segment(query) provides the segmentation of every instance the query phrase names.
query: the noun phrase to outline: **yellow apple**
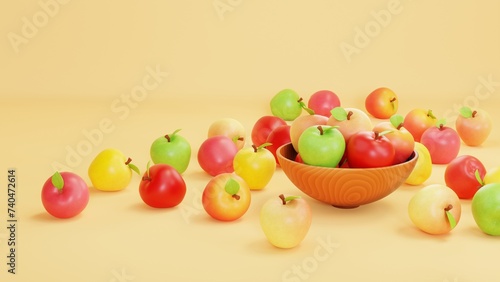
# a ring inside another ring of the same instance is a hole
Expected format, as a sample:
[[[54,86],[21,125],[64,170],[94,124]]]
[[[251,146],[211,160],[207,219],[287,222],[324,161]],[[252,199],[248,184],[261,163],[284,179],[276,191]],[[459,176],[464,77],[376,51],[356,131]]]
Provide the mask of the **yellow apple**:
[[[487,171],[487,172],[485,175],[483,180],[484,184],[496,183],[500,183],[500,167],[495,167],[491,169]]]
[[[414,142],[415,150],[418,154],[418,158],[415,166],[413,170],[409,176],[404,183],[411,185],[420,185],[424,183],[431,175],[432,171],[432,162],[430,154],[427,148],[422,144],[418,142]]]

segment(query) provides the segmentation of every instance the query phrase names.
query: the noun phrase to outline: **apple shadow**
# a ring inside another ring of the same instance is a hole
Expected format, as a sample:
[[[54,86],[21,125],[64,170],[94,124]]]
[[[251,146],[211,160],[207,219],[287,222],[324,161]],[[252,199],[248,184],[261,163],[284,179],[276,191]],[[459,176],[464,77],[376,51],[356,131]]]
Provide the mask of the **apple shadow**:
[[[77,219],[83,215],[79,214],[73,217],[69,218],[57,218],[53,216],[46,212],[40,212],[29,217],[35,221],[42,222],[66,222],[79,220]]]
[[[299,252],[301,246],[303,242],[297,246],[293,248],[285,249],[279,248],[271,244],[265,237],[265,236],[260,237],[262,238],[256,239],[247,244],[247,249],[252,252],[254,253],[258,253],[260,255],[284,255],[282,254],[288,255]]]
[[[451,239],[452,232],[450,232],[443,234],[436,235],[432,234],[429,234],[421,230],[415,226],[408,224],[409,225],[402,226],[398,229],[397,230],[398,233],[404,236],[404,237],[417,239],[428,238],[430,237],[436,240],[445,241],[447,241],[450,237]]]

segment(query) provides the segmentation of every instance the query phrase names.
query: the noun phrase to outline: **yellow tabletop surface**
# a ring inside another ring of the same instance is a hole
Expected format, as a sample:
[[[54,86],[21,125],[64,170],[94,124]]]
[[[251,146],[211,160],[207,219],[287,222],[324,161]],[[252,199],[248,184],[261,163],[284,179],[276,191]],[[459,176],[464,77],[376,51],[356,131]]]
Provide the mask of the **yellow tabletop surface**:
[[[407,210],[409,201],[416,191],[429,184],[444,184],[445,165],[434,165],[431,177],[420,186],[404,185],[380,201],[353,209],[339,209],[312,199],[296,188],[279,167],[265,190],[252,192],[251,206],[243,217],[233,222],[219,222],[209,217],[201,205],[201,193],[211,177],[200,168],[196,155],[211,123],[220,118],[231,117],[243,123],[250,141],[250,132],[257,118],[271,114],[269,102],[273,95],[285,88],[295,89],[306,101],[315,90],[330,89],[339,96],[343,106],[364,109],[364,98],[374,89],[383,86],[393,89],[399,97],[399,113],[403,115],[415,108],[432,109],[436,116],[446,118],[452,128],[460,107],[464,105],[487,110],[493,119],[493,130],[484,144],[478,147],[461,146],[459,155],[474,155],[489,169],[500,166],[500,32],[499,2],[491,0],[470,2],[393,0],[357,2],[341,1],[143,1],[135,3],[90,1],[43,0],[3,4],[0,10],[2,40],[0,44],[0,116],[2,130],[0,201],[0,281],[355,281],[433,281],[438,282],[499,281],[497,255],[500,251],[500,238],[484,234],[476,225],[472,216],[470,200],[462,200],[462,217],[456,228],[446,235],[434,236],[422,232],[410,222]],[[149,147],[156,138],[180,128],[193,149],[190,165],[183,176],[187,186],[186,196],[179,206],[169,209],[153,209],[143,204],[138,191],[140,179],[136,174],[124,191],[108,193],[94,189],[87,174],[88,165],[98,153],[107,148],[117,148],[130,157],[143,172],[150,158]],[[312,207],[313,220],[308,234],[299,246],[286,250],[276,248],[268,243],[259,225],[259,211],[264,202],[282,193],[302,196]],[[40,195],[43,184],[56,170],[76,172],[90,185],[90,201],[85,210],[74,218],[63,220],[52,217],[43,208]],[[9,231],[7,176],[9,169],[16,169],[16,233]],[[9,258],[11,237],[16,243],[15,274],[9,273]]]

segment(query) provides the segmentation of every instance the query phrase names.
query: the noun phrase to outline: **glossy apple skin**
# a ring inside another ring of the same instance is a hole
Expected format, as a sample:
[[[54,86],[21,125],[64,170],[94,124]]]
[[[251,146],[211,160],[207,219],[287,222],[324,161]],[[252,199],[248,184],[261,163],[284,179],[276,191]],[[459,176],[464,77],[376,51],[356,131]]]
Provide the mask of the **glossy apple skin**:
[[[380,119],[388,119],[397,112],[398,108],[398,103],[399,101],[396,94],[390,89],[386,87],[380,87],[371,92],[365,99],[365,107],[368,112],[374,117]]]
[[[246,135],[244,126],[237,120],[233,118],[223,118],[213,122],[209,127],[207,135],[208,138],[215,136],[221,135],[229,137],[230,139],[234,141],[238,149],[242,149],[245,144]],[[242,140],[239,139],[242,138]]]
[[[485,175],[483,180],[485,184],[496,183],[500,183],[500,166],[498,166],[487,170],[486,175]]]
[[[332,116],[328,119],[327,125],[334,126],[338,126],[338,130],[341,132],[345,139],[346,143],[347,143],[352,135],[360,131],[365,131],[372,130],[373,126],[371,120],[367,114],[363,111],[359,109],[355,108],[345,108],[346,112],[350,112],[354,113],[349,117],[351,118],[341,121],[337,120]]]
[[[437,184],[433,184],[424,187],[415,193],[410,200],[408,207],[408,213],[411,220],[419,229],[429,234],[438,235],[450,232],[452,229],[446,215],[445,210],[451,204],[453,208],[449,210],[454,217],[457,223],[460,221],[461,213],[461,204],[460,200],[454,191],[445,185]]]
[[[419,109],[414,109],[409,112],[406,115],[403,122],[405,127],[413,136],[415,141],[419,142],[421,141],[421,137],[425,130],[436,125],[437,119],[429,114],[429,110]]]
[[[471,199],[477,191],[481,188],[482,184],[476,179],[475,174],[477,169],[482,180],[486,173],[486,169],[480,160],[473,156],[467,155],[462,155],[452,160],[447,166],[445,170],[445,182],[447,186],[454,190],[460,199]]]
[[[89,166],[88,170],[88,174],[94,188],[103,191],[119,191],[125,189],[130,184],[132,176],[132,171],[127,164],[128,158],[119,150],[113,148],[109,148],[100,152],[93,160]]]
[[[290,133],[290,129],[291,129],[290,125],[286,124],[287,125],[283,125],[276,128],[271,132],[266,140],[266,143],[271,143],[271,145],[267,146],[266,149],[270,151],[274,157],[275,158],[275,162],[278,166],[280,164],[279,163],[276,152],[279,147],[283,145],[291,142]]]
[[[296,119],[292,122],[290,126],[290,130],[289,134],[292,145],[298,153],[298,141],[303,131],[309,127],[315,125],[326,125],[328,121],[328,118],[322,115],[315,114],[313,115],[307,115],[301,116]]]
[[[478,227],[485,233],[489,235],[496,236],[500,236],[500,183],[492,183],[484,186],[476,192],[471,202],[471,210],[475,221]]]
[[[402,127],[398,129],[392,125],[390,121],[381,122],[374,126],[373,131],[383,132],[387,130],[393,131],[385,135],[389,140],[392,144],[395,150],[394,163],[395,164],[401,163],[407,160],[413,152],[415,148],[415,142],[413,136],[406,128]]]
[[[234,172],[246,182],[251,190],[259,190],[264,189],[271,179],[276,169],[276,160],[273,154],[266,148],[259,148],[255,151],[254,147],[245,147],[238,151],[234,158],[233,162]]]
[[[310,206],[304,199],[300,198],[290,201],[284,206],[280,197],[274,197],[265,202],[260,211],[260,225],[266,237],[271,244],[277,247],[286,249],[295,247],[301,243],[307,234],[311,225],[312,219],[312,212]]]
[[[41,197],[42,203],[47,212],[53,216],[61,219],[74,217],[82,212],[86,207],[89,201],[89,190],[87,185],[83,179],[77,174],[70,172],[60,172],[64,182],[64,187],[60,190],[53,185],[51,177],[47,179],[42,188]]]
[[[448,164],[452,160],[457,157],[460,149],[460,138],[457,132],[452,128],[445,126],[438,127],[434,126],[429,128],[422,134],[420,142],[429,150],[433,164]]]
[[[212,178],[207,184],[202,194],[202,204],[205,211],[214,219],[222,221],[233,221],[242,217],[247,211],[251,202],[251,193],[249,187],[243,179],[233,173],[222,173]],[[240,187],[237,195],[241,196],[237,199],[225,191],[225,186],[229,179],[234,179],[239,183]]]
[[[311,95],[308,101],[308,108],[312,109],[315,113],[315,114],[327,117],[327,118],[331,116],[331,110],[336,107],[341,106],[341,102],[337,94],[331,91],[327,90],[321,90],[316,92]]]
[[[206,172],[212,176],[222,173],[229,173],[234,172],[233,161],[238,149],[235,143],[228,137],[223,135],[219,135],[208,138],[200,145],[197,156],[198,162],[201,168]]]
[[[149,168],[149,178],[148,176],[148,172],[145,172],[139,186],[139,193],[143,201],[148,205],[155,208],[169,208],[174,207],[180,204],[184,198],[186,193],[186,183],[175,167],[167,164],[155,164]]]
[[[455,128],[461,139],[466,145],[471,146],[481,146],[488,137],[491,131],[492,127],[492,122],[490,116],[483,110],[478,109],[474,115],[470,118],[466,118],[461,115],[458,116],[455,122]]]
[[[287,125],[286,121],[278,117],[274,116],[263,116],[257,120],[254,125],[251,132],[251,137],[253,145],[258,146],[265,143],[270,133],[276,128],[283,125]]]
[[[161,163],[171,165],[181,174],[187,170],[191,157],[191,147],[189,142],[183,137],[177,134],[173,135],[169,135],[168,138],[164,136],[157,138],[152,144],[150,148],[150,154],[152,161],[156,164]]]
[[[349,163],[349,167],[354,168],[373,168],[393,165],[395,153],[395,149],[389,139],[385,135],[377,137],[375,131],[360,131],[352,136],[347,144],[346,151],[347,162]]]

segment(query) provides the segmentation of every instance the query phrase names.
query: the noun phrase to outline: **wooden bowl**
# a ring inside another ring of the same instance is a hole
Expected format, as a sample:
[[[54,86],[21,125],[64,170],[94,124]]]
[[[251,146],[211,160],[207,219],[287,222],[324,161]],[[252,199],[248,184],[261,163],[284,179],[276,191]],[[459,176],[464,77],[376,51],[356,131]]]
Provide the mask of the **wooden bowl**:
[[[290,142],[278,148],[277,153],[278,160],[283,171],[295,186],[309,196],[322,202],[341,208],[353,208],[374,202],[387,196],[401,186],[411,173],[416,163],[418,156],[417,152],[414,152],[407,161],[396,165],[376,168],[333,168],[314,166],[294,161],[297,154]]]

